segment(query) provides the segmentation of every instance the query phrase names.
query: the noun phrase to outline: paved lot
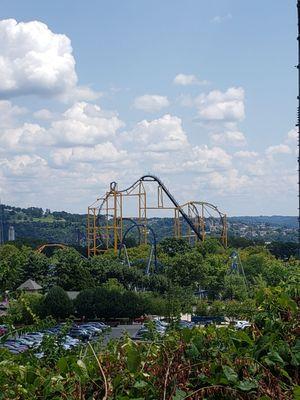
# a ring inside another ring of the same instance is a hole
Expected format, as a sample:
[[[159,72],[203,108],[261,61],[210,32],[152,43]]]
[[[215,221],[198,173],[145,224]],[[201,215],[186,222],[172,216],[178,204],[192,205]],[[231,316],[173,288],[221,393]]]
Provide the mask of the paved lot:
[[[137,332],[141,325],[139,324],[135,324],[133,325],[120,325],[117,327],[113,327],[107,336],[106,341],[113,338],[119,338],[123,336],[123,334],[127,332],[128,333],[130,337],[134,335]]]

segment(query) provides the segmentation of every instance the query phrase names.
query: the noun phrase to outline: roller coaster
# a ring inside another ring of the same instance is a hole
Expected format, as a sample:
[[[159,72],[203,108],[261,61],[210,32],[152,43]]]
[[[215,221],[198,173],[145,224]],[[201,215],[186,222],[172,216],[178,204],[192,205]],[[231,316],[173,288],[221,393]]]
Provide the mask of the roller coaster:
[[[151,210],[172,210],[174,214],[174,236],[178,238],[184,237],[191,243],[196,243],[205,240],[206,236],[213,233],[218,236],[222,244],[227,247],[227,223],[226,214],[222,213],[215,205],[201,201],[191,201],[181,205],[177,201],[162,181],[157,177],[153,175],[144,175],[126,189],[119,190],[116,182],[111,182],[110,187],[103,197],[99,198],[92,204],[88,207],[87,226],[87,237],[88,257],[107,251],[110,247],[114,249],[115,255],[123,242],[124,222],[132,220],[136,222],[139,226],[139,237],[140,243],[148,244],[148,239],[149,227],[148,215]],[[134,199],[137,210],[136,216],[129,218],[123,215],[124,211],[125,200]],[[151,190],[146,191],[146,185],[150,183],[156,185],[156,188],[155,203],[149,205],[149,198],[155,191]]]

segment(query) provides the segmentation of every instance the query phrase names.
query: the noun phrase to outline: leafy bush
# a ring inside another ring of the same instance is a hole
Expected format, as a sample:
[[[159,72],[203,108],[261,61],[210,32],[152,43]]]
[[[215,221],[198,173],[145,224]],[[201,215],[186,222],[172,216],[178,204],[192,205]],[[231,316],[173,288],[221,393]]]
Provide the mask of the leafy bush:
[[[195,399],[220,400],[273,400],[295,400],[299,398],[299,376],[298,371],[300,363],[299,322],[299,313],[298,298],[292,299],[282,287],[262,289],[256,296],[256,324],[247,331],[238,331],[231,328],[218,328],[214,327],[174,330],[151,342],[136,342],[127,337],[117,341],[111,340],[105,348],[102,344],[88,345],[85,351],[61,354],[52,351],[41,360],[37,360],[30,354],[15,356],[0,348],[0,398],[7,400],[36,400],[41,399],[54,400],[64,398],[70,400],[98,398],[116,400],[145,399],[150,400],[164,399],[173,400]]]
[[[140,294],[122,289],[118,286],[114,286],[111,282],[110,285],[104,285],[100,287],[83,291],[80,293],[75,301],[75,306],[78,316],[92,318],[96,317],[109,319],[110,318],[131,318],[133,319],[144,314],[146,308],[144,299]]]
[[[43,304],[43,311],[44,315],[48,316],[52,316],[55,318],[65,318],[69,316],[73,311],[73,304],[66,293],[60,286],[56,286],[51,288],[45,297]]]
[[[10,305],[6,319],[10,321],[11,324],[32,324],[38,321],[39,317],[43,315],[44,295],[37,293],[33,293],[23,292],[15,299],[10,300]]]

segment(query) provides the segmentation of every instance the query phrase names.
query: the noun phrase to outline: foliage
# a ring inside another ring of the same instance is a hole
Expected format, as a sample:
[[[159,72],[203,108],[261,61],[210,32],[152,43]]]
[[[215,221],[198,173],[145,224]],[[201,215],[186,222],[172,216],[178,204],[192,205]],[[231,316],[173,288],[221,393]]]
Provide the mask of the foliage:
[[[66,292],[62,288],[58,286],[53,286],[49,291],[45,297],[43,304],[43,311],[46,316],[50,315],[56,318],[65,318],[69,316],[73,311],[73,305]]]
[[[52,258],[52,264],[55,270],[53,282],[54,284],[62,287],[66,290],[78,290],[94,286],[94,282],[92,277],[87,267],[88,263],[77,251],[71,248],[61,249],[57,250]]]
[[[10,301],[10,305],[8,315],[11,324],[32,324],[38,321],[43,312],[44,296],[38,293],[22,292],[17,298]]]
[[[81,292],[75,300],[75,307],[78,315],[81,317],[96,318],[94,317],[110,319],[111,318],[129,318],[133,319],[140,316],[145,313],[145,302],[142,296],[132,291],[124,290],[124,288],[120,287],[118,283],[111,280],[110,282],[94,289],[88,289]]]
[[[17,288],[20,284],[22,280],[22,266],[25,260],[25,256],[24,251],[17,249],[14,245],[7,244],[0,247],[0,289],[4,291],[5,290],[9,290]]]
[[[272,254],[278,258],[284,259],[288,259],[293,256],[297,256],[298,254],[298,243],[294,242],[281,242],[277,241],[275,242],[271,242],[267,247],[268,249],[271,253]]]
[[[160,399],[169,400],[208,399],[238,400],[267,399],[290,400],[299,398],[299,381],[298,370],[300,362],[299,351],[299,307],[296,300],[289,297],[282,287],[259,291],[255,299],[257,310],[256,317],[257,323],[247,331],[237,331],[230,327],[218,328],[214,327],[174,330],[169,331],[164,338],[157,338],[152,341],[136,342],[127,337],[117,341],[111,340],[105,348],[101,343],[89,344],[85,350],[60,354],[55,351],[47,353],[43,359],[39,360],[29,353],[18,356],[12,355],[5,350],[0,350],[0,376],[1,398],[8,400],[35,400],[43,398],[49,400],[64,398],[70,400],[99,398],[117,400],[141,399],[154,400]],[[52,347],[46,343],[46,349]]]
[[[183,239],[179,238],[165,238],[160,242],[159,247],[159,251],[171,257],[175,256],[177,254],[183,254],[191,250],[191,247],[187,241]]]

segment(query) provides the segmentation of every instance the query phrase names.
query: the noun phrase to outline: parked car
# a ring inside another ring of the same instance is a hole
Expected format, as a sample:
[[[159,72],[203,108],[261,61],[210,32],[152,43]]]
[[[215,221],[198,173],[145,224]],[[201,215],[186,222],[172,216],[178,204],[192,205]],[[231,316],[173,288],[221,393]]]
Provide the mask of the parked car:
[[[86,330],[82,328],[76,327],[72,327],[68,333],[71,337],[80,339],[84,341],[87,341],[91,339],[92,335]]]
[[[102,322],[88,322],[88,325],[94,326],[103,330],[109,329],[109,326]]]
[[[249,321],[243,320],[235,320],[237,321],[233,321],[235,322],[234,327],[239,330],[242,330],[248,327],[251,327],[251,323]]]
[[[191,329],[195,326],[195,323],[193,322],[188,321],[184,320],[180,320],[178,323],[179,328],[182,329],[186,328]]]
[[[79,328],[83,328],[84,329],[93,335],[96,335],[102,333],[102,329],[92,325],[88,324],[84,324],[79,326],[81,327]]]

